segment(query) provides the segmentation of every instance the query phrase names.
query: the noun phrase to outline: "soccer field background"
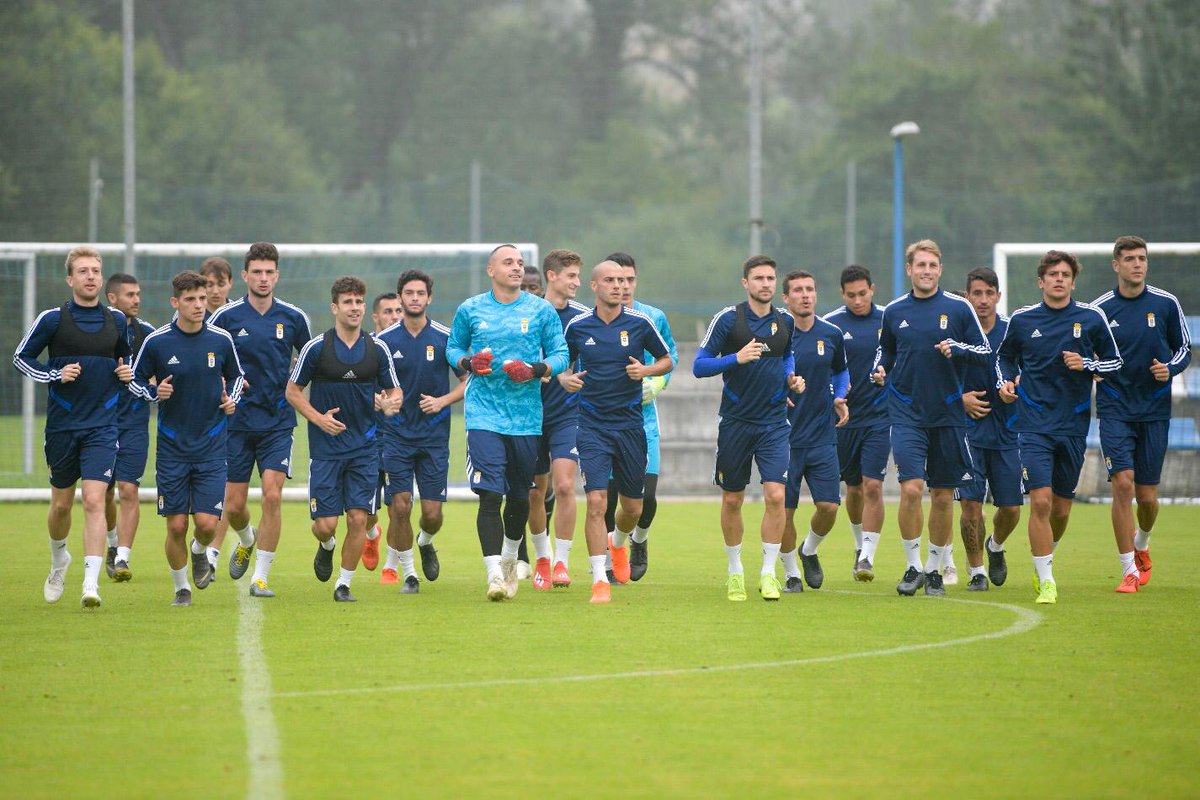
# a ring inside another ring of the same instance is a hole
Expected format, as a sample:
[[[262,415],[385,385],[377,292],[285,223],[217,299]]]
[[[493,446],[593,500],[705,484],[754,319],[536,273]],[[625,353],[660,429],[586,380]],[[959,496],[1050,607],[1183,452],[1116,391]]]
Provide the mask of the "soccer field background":
[[[128,584],[102,583],[103,607],[88,613],[77,604],[83,562],[77,509],[66,595],[54,606],[41,599],[48,558],[42,505],[8,505],[0,595],[0,797],[134,797],[589,796],[746,796],[903,797],[907,796],[1186,797],[1200,793],[1193,762],[1198,751],[1196,599],[1188,568],[1199,556],[1196,507],[1164,506],[1153,540],[1154,578],[1136,597],[1113,593],[1119,577],[1106,506],[1080,506],[1055,562],[1059,605],[1034,606],[1026,539],[1013,535],[1008,583],[981,595],[950,586],[947,598],[900,598],[893,589],[903,564],[891,507],[873,584],[856,584],[849,575],[853,544],[843,517],[822,549],[826,587],[774,603],[726,601],[717,503],[663,503],[650,539],[650,570],[642,582],[614,589],[611,606],[589,606],[584,545],[573,550],[572,587],[543,594],[524,582],[515,601],[487,603],[471,504],[450,502],[439,544],[443,576],[407,597],[360,567],[354,582],[358,604],[337,604],[312,574],[313,542],[303,504],[284,504],[284,537],[270,582],[278,598],[254,601],[224,573],[186,609],[173,608],[160,519],[145,505]],[[742,553],[748,574],[756,575],[760,558],[754,537]],[[761,505],[746,508],[747,530],[756,531]]]

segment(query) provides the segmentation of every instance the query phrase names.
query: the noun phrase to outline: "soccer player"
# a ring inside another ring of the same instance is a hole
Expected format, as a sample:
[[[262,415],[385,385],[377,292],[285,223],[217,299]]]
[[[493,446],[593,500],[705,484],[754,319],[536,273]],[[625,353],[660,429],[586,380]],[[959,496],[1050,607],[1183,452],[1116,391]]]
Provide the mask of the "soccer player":
[[[1097,386],[1096,403],[1103,454],[1112,486],[1112,522],[1123,573],[1117,592],[1132,593],[1150,581],[1152,566],[1148,544],[1158,511],[1157,488],[1165,455],[1171,410],[1171,379],[1189,366],[1191,340],[1181,306],[1175,296],[1145,282],[1148,269],[1148,249],[1145,240],[1135,236],[1122,236],[1114,242],[1112,267],[1117,277],[1117,287],[1092,303],[1104,312],[1124,362],[1119,370],[1108,373]],[[1137,503],[1136,524],[1131,505],[1135,498]]]
[[[232,267],[227,259],[217,256],[213,256],[202,262],[198,272],[206,279],[206,306],[205,321],[209,322],[213,314],[228,302],[228,296],[232,286]]]
[[[62,306],[41,312],[16,349],[13,362],[17,369],[38,383],[49,384],[44,449],[50,470],[51,502],[47,521],[51,554],[51,568],[43,588],[45,601],[55,603],[61,598],[71,557],[67,549],[76,484],[81,481],[84,510],[84,573],[81,603],[87,609],[101,605],[98,586],[105,547],[105,495],[114,470],[117,446],[117,399],[133,376],[124,314],[99,303],[103,285],[101,256],[93,247],[75,247],[66,257],[66,281],[73,294]],[[49,351],[46,364],[37,359],[43,350]]]
[[[319,543],[314,560],[314,574],[324,583],[332,576],[338,518],[346,514],[346,537],[342,547],[341,566],[332,597],[338,602],[356,602],[349,589],[365,543],[368,515],[376,511],[378,466],[376,404],[388,417],[397,413],[403,399],[387,346],[362,330],[367,285],[357,277],[341,276],[331,285],[331,309],[336,325],[303,346],[286,388],[286,400],[308,421],[310,455],[309,502],[313,533]],[[302,391],[311,383],[310,397]]]
[[[650,317],[624,306],[628,289],[624,266],[606,260],[593,268],[590,285],[597,302],[594,309],[571,320],[564,331],[572,365],[578,360],[579,370],[572,373],[580,383],[566,387],[580,393],[577,441],[587,503],[585,530],[592,573],[592,603],[608,603],[612,589],[606,574],[606,550],[611,550],[614,574],[622,584],[630,580],[630,559],[617,537],[628,539],[641,515],[647,459],[647,445],[641,408],[643,378],[664,375],[675,367],[667,346]],[[620,498],[615,527],[618,535],[610,538],[604,521],[611,474]],[[656,359],[650,365],[643,363],[647,351]]]
[[[450,406],[463,398],[466,388],[464,372],[451,390],[445,352],[450,329],[428,317],[427,310],[433,298],[433,278],[421,270],[408,270],[398,278],[397,291],[403,318],[376,336],[389,353],[404,401],[398,413],[381,424],[384,472],[386,476],[384,499],[388,510],[387,557],[380,583],[395,583],[399,581],[398,568],[404,573],[400,593],[418,593],[420,584],[414,568],[413,547],[414,537],[411,522],[414,478],[420,494],[421,509],[417,541],[424,577],[433,582],[441,573],[433,538],[442,527],[449,464]]]
[[[1016,423],[1023,475],[1030,498],[1029,537],[1035,571],[1036,603],[1056,604],[1058,594],[1052,571],[1053,551],[1066,531],[1074,495],[1084,458],[1090,416],[1093,378],[1119,371],[1123,362],[1103,310],[1071,299],[1080,265],[1072,254],[1052,249],[1041,258],[1037,270],[1038,285],[1044,295],[1041,303],[1020,308],[1012,314],[996,360],[1000,398],[1007,403],[1017,402]]]
[[[118,582],[129,581],[132,576],[130,565],[131,549],[140,519],[138,488],[147,463],[149,444],[148,434],[149,406],[144,400],[129,392],[121,392],[118,404],[118,449],[113,478],[108,487],[105,512],[108,529],[105,568],[108,577]],[[135,276],[117,272],[107,280],[105,291],[109,305],[123,313],[127,320],[126,337],[132,356],[136,357],[145,338],[154,331],[154,327],[137,316],[140,310],[140,286]],[[118,509],[114,495],[119,495],[120,505]]]
[[[804,583],[817,590],[823,585],[823,573],[817,549],[833,527],[840,502],[836,428],[847,424],[849,414],[846,400],[849,384],[843,333],[838,327],[816,316],[817,293],[814,276],[805,270],[795,270],[785,277],[782,295],[796,325],[791,345],[795,372],[803,385],[802,390],[790,397],[788,413],[790,428],[790,458],[785,486],[785,521],[781,552],[786,574],[784,591],[790,593],[802,592]],[[799,559],[803,566],[803,582],[797,562],[797,532],[794,520],[799,501],[801,478],[806,481],[815,507],[806,536],[799,550]]]
[[[1002,402],[996,388],[995,363],[1009,320],[995,311],[1001,296],[997,274],[990,267],[979,267],[968,272],[966,297],[971,304],[993,352],[987,364],[966,364],[962,371],[964,392],[961,400],[968,417],[967,436],[972,463],[972,480],[959,490],[961,536],[966,550],[970,576],[967,591],[987,591],[989,579],[999,587],[1008,577],[1003,544],[1018,524],[1024,500],[1017,437],[1011,426],[1014,422],[1009,406]],[[986,530],[983,508],[989,489],[996,509],[993,519],[993,534],[985,540]],[[988,561],[987,575],[982,565],[985,549]]]
[[[386,329],[395,324],[402,316],[400,297],[394,292],[377,294],[372,303],[373,335],[377,337]],[[378,512],[368,515],[366,540],[363,551],[362,565],[372,572],[378,565],[380,538],[383,532],[378,521]],[[379,459],[379,469],[377,483],[377,503],[383,506],[388,505],[384,499],[386,480],[386,474],[383,462],[383,449],[385,436],[377,436]],[[389,419],[381,410],[376,409],[376,421],[380,431],[384,431]],[[393,568],[391,575],[381,574],[381,583],[397,583],[397,577]]]
[[[541,275],[535,265],[526,265],[524,269],[524,273],[521,285],[521,291],[533,294],[540,297],[544,297],[544,288]]]
[[[665,388],[671,377],[671,372],[664,375],[644,378],[642,386],[642,403],[643,425],[646,434],[648,454],[642,512],[629,538],[630,580],[639,581],[648,569],[648,533],[657,511],[656,493],[661,461],[660,435],[656,399]],[[665,313],[656,307],[636,300],[637,270],[633,256],[618,251],[605,259],[623,266],[626,279],[627,295],[624,302],[626,306],[650,317],[667,346],[673,363],[678,363],[678,351]],[[611,532],[620,548],[624,543],[615,523],[618,493],[615,481],[610,480],[605,521],[607,530]],[[650,364],[656,359],[647,352],[643,358],[643,363]]]
[[[897,466],[901,489],[899,523],[908,566],[896,589],[900,595],[911,596],[924,585],[926,595],[944,595],[945,591],[939,567],[944,548],[952,542],[954,491],[972,478],[972,466],[965,436],[966,419],[955,361],[987,363],[991,349],[970,304],[964,298],[943,291],[939,286],[942,269],[940,248],[931,240],[920,240],[906,248],[906,272],[912,283],[911,291],[886,306],[882,317],[879,348],[872,380],[885,387],[885,398],[891,421],[891,447]],[[927,482],[931,497],[928,557],[922,572],[920,557],[921,532],[924,524],[922,504]]]
[[[227,456],[228,472],[222,528],[230,524],[240,540],[229,563],[229,575],[237,581],[247,570],[253,548],[255,567],[249,592],[254,597],[274,597],[267,583],[281,532],[280,505],[284,481],[291,476],[292,447],[296,416],[284,397],[293,351],[298,352],[311,337],[308,316],[299,308],[274,296],[279,274],[279,253],[271,243],[254,243],[246,253],[242,278],[247,287],[247,295],[220,308],[209,320],[209,324],[225,329],[232,336],[249,383],[243,400],[231,422]],[[256,462],[260,473],[262,498],[260,520],[257,528],[251,525],[247,502],[250,477]]]
[[[855,541],[856,554],[853,574],[856,581],[869,582],[874,580],[874,561],[884,519],[883,483],[890,451],[890,427],[888,411],[881,398],[884,389],[870,380],[881,331],[883,307],[873,303],[875,288],[870,271],[861,265],[850,265],[841,270],[840,283],[844,305],[827,314],[824,319],[842,329],[850,387],[847,397],[848,421],[836,430],[840,478],[846,485],[845,507]]]
[[[543,299],[520,290],[525,267],[521,252],[510,243],[496,247],[488,257],[487,271],[492,283],[490,291],[467,299],[455,312],[446,354],[447,362],[473,374],[468,383],[464,404],[469,485],[479,498],[477,526],[488,581],[487,596],[493,602],[514,597],[518,586],[516,559],[529,515],[529,493],[537,460],[537,440],[542,428],[540,378],[559,374],[567,365],[567,348],[556,309]],[[500,368],[493,368],[493,359],[499,359]]]
[[[579,458],[576,442],[579,394],[566,391],[562,382],[566,378],[561,376],[542,382],[542,432],[539,438],[538,458],[530,500],[529,524],[536,560],[533,576],[533,587],[542,590],[570,586],[569,561],[577,516],[575,490]],[[545,283],[545,299],[555,308],[563,330],[571,319],[590,310],[574,299],[581,282],[582,258],[566,248],[549,251],[543,260]],[[550,564],[549,521],[555,503],[560,507],[554,522],[553,569]]]
[[[791,315],[771,306],[776,286],[776,263],[767,255],[755,255],[744,261],[742,282],[748,300],[721,310],[712,318],[693,363],[693,374],[699,378],[721,375],[724,386],[720,407],[714,483],[722,489],[721,525],[728,562],[727,596],[730,601],[745,601],[746,595],[741,553],[743,530],[741,511],[753,459],[762,479],[764,510],[761,526],[763,558],[759,589],[764,600],[779,600],[781,588],[775,574],[783,534],[785,487],[789,458],[789,429],[786,404],[788,390],[800,391],[804,384],[795,373],[790,345],[795,325]]]
[[[521,286],[521,291],[529,293],[539,297],[544,297],[545,291],[541,275],[535,265],[525,265],[524,270],[524,275]],[[534,573],[531,567],[528,552],[528,544],[524,532],[522,532],[517,559],[517,576],[519,580],[534,577]],[[554,500],[553,491],[543,501],[543,507],[548,517],[552,512]],[[548,523],[540,526],[543,531],[548,530]],[[544,585],[538,588],[546,588]]]
[[[175,587],[173,606],[190,606],[193,600],[187,572],[189,514],[195,524],[191,548],[192,578],[199,590],[211,582],[212,567],[204,547],[211,541],[222,512],[226,466],[227,416],[234,413],[242,392],[243,376],[231,335],[226,331],[205,324],[206,278],[189,269],[172,278],[174,321],[147,336],[137,357],[130,391],[158,406],[156,473],[159,515],[166,518],[165,552]]]

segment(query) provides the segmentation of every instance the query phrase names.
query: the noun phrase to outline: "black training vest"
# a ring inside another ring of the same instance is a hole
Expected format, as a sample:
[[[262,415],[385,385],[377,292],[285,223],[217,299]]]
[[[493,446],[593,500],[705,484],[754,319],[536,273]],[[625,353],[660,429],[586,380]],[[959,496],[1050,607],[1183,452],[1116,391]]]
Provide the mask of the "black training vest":
[[[783,358],[789,351],[791,334],[784,315],[777,309],[772,306],[776,328],[772,335],[766,338],[753,334],[747,320],[748,301],[744,301],[736,306],[736,315],[733,327],[726,338],[720,356],[736,353],[753,340],[766,344],[761,357]]]
[[[336,354],[335,329],[330,329],[324,333],[322,348],[312,380],[316,382],[365,383],[375,384],[380,368],[380,357],[373,338],[365,334],[360,335],[366,342],[365,352],[361,361],[356,364],[349,364],[341,361]]]
[[[98,332],[85,332],[76,325],[70,310],[70,300],[61,306],[59,323],[56,331],[49,343],[48,350],[51,359],[62,357],[68,358],[90,356],[109,358],[114,358],[119,337],[114,316],[106,306],[100,305],[104,315],[104,326]]]

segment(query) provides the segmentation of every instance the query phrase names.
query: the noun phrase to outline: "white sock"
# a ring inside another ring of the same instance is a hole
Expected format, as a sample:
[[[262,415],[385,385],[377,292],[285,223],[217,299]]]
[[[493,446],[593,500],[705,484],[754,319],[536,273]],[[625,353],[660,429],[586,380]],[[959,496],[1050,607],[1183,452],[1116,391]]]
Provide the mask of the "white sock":
[[[328,540],[320,542],[320,546],[327,551],[331,551],[335,550],[336,546],[336,535],[329,537]]]
[[[506,535],[503,540],[501,555],[501,560],[516,560],[518,556],[520,541],[519,539],[515,540],[509,539]]]
[[[255,555],[255,569],[252,578],[252,582],[260,580],[266,583],[268,579],[275,555],[275,551],[266,551],[256,548]]]
[[[548,532],[543,531],[542,533],[530,535],[531,540],[535,553],[535,558],[539,560],[543,558],[548,559],[552,556]]]
[[[1004,548],[1002,544],[997,544],[992,536],[989,536],[986,541],[986,547],[989,552],[996,553],[1004,552]]]
[[[220,553],[220,549],[211,546],[207,546],[204,548],[208,560],[215,568],[219,561]]]
[[[427,546],[433,542],[433,535],[428,533],[421,529],[418,534],[417,541],[417,546]]]
[[[948,546],[939,546],[935,545],[931,542],[928,547],[927,557],[924,571],[927,573],[936,572],[940,572],[943,561],[943,554]]]
[[[623,531],[618,528],[612,532],[612,544],[616,547],[620,548],[626,546],[628,540],[630,536],[631,531]]]
[[[244,529],[234,531],[237,535],[242,546],[246,548],[253,546],[255,539],[255,530],[252,525],[248,523]]]
[[[175,591],[186,590],[190,590],[188,571],[186,566],[178,570],[174,569],[170,569],[174,585]]]
[[[499,577],[501,572],[500,567],[501,556],[484,556],[483,560],[488,581],[490,582],[493,578]]]
[[[384,569],[387,570],[397,571],[400,563],[400,551],[396,550],[389,545],[386,548],[387,551]]]
[[[800,551],[803,556],[811,556],[816,554],[818,548],[825,538],[826,534],[817,534],[810,528],[807,535],[802,544]]]
[[[115,526],[107,532],[107,547],[116,547],[118,544],[118,539],[117,528]]]
[[[1134,540],[1134,545],[1135,549],[1144,551],[1148,549],[1151,531],[1143,531],[1140,526],[1136,528]]]
[[[801,573],[798,564],[797,555],[798,551],[795,549],[787,552],[780,552],[780,558],[784,567],[786,577],[801,577]]]
[[[740,558],[742,546],[739,544],[732,546],[725,545],[728,562],[728,574],[743,574],[744,570]]]
[[[83,587],[94,589],[98,588],[100,571],[104,561],[104,556],[85,556],[84,561],[84,570]]]
[[[869,563],[873,563],[880,537],[880,533],[876,532],[863,532],[862,545],[860,559],[866,559]]]
[[[381,534],[381,526],[377,523],[366,530],[366,538],[370,541],[375,541]]]
[[[69,562],[70,558],[67,549],[67,539],[56,540],[51,537],[50,545],[52,569],[60,569],[66,566]]]
[[[969,573],[970,576],[973,577],[977,575],[985,575],[985,570],[982,565],[978,566],[972,566],[968,565]]]
[[[644,528],[640,526],[636,526],[630,538],[635,542],[640,544],[646,542],[648,535],[648,528]]]
[[[353,569],[348,570],[343,568],[339,568],[339,577],[335,585],[345,586],[349,588],[355,573]]]
[[[762,542],[763,560],[761,574],[766,575],[775,575],[776,565],[780,555],[781,547],[781,543],[772,543]]]
[[[573,544],[573,540],[556,538],[554,541],[554,561],[562,563],[565,568],[569,567],[569,555]]]
[[[905,550],[907,567],[922,570],[922,564],[920,558],[920,549],[921,539],[918,537],[911,540],[902,539],[902,544]]]
[[[1036,573],[1040,582],[1053,581],[1052,566],[1053,558],[1053,554],[1045,556],[1033,556],[1032,558]]]
[[[593,583],[601,582],[608,583],[605,565],[605,560],[603,555],[598,555],[594,556],[589,556],[589,561],[592,571]]]
[[[417,575],[414,566],[413,548],[405,551],[399,551],[399,564],[403,571],[405,577]]]
[[[117,549],[116,560],[128,563],[131,557],[131,547],[118,546]]]
[[[1120,562],[1122,567],[1123,577],[1132,574],[1137,575],[1138,571],[1135,565],[1134,554],[1132,551],[1127,553],[1119,553]]]
[[[942,547],[941,567],[947,569],[954,566],[953,555],[953,542]]]
[[[1060,540],[1056,540],[1052,542],[1052,554],[1057,551],[1056,550]]]
[[[861,551],[863,547],[863,541],[864,533],[862,523],[855,523],[851,522],[850,525],[855,542],[856,549]]]
[[[190,552],[194,554],[202,554],[206,552],[205,546],[200,543],[195,539],[193,539],[190,546]]]

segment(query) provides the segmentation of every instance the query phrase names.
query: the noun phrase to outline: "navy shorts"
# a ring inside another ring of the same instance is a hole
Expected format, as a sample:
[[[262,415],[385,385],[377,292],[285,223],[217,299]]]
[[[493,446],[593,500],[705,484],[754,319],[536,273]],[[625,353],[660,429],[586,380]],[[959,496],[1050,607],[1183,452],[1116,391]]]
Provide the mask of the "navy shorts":
[[[552,460],[567,459],[578,462],[579,454],[576,441],[578,426],[577,418],[573,417],[568,420],[553,424],[549,429],[544,428],[542,436],[538,437],[539,442],[535,475],[541,475],[550,472]]]
[[[1054,495],[1073,500],[1084,460],[1086,445],[1086,437],[1082,435],[1058,435],[1021,432],[1019,436],[1020,457],[1022,464],[1022,474],[1026,488],[1030,491],[1041,488],[1050,487]]]
[[[192,462],[158,459],[156,463],[157,507],[159,516],[202,513],[222,517],[222,505],[225,493],[226,463],[223,459],[215,459],[199,462]]]
[[[1110,477],[1114,473],[1129,470],[1134,471],[1134,483],[1141,485],[1159,485],[1166,451],[1170,420],[1135,422],[1101,418],[1098,423],[1105,465]]]
[[[645,432],[641,426],[631,429],[593,428],[581,425],[578,430],[578,446],[585,493],[595,491],[607,490],[610,476],[615,483],[617,493],[621,496],[638,499],[643,497],[646,472],[647,454]]]
[[[390,443],[385,449],[383,468],[386,479],[384,494],[385,503],[389,505],[397,494],[412,494],[414,482],[422,500],[445,501],[447,496],[447,488],[449,461],[449,442],[425,444]]]
[[[971,481],[959,489],[958,499],[984,503],[990,488],[993,505],[998,507],[1023,505],[1024,499],[1020,453],[1016,448],[1000,449],[985,448],[969,445],[973,465]]]
[[[226,449],[228,468],[227,480],[231,483],[249,483],[254,465],[257,461],[260,476],[267,469],[279,471],[291,478],[291,459],[294,434],[294,429],[286,428],[266,431],[229,430]]]
[[[378,454],[374,450],[366,455],[336,460],[310,459],[309,492],[310,518],[336,517],[351,509],[362,509],[372,514],[377,511]]]
[[[798,508],[801,478],[807,482],[810,494],[814,503],[822,502],[840,504],[838,454],[836,444],[812,447],[792,448],[790,452],[790,460],[785,487],[785,508],[793,509]]]
[[[113,478],[118,446],[117,430],[116,425],[70,431],[49,432],[45,433],[44,450],[50,473],[50,485],[55,488],[69,488],[81,480],[94,480],[110,483]]]
[[[524,496],[533,485],[533,476],[537,461],[538,435],[512,436],[485,430],[467,430],[467,479],[471,489],[476,493],[487,491],[505,495],[511,493]]]
[[[901,482],[914,479],[924,480],[930,488],[959,488],[973,480],[972,463],[964,428],[950,427],[922,427],[893,424],[891,428],[891,444],[893,456],[897,465],[898,477]]]
[[[891,449],[890,432],[888,425],[873,427],[851,428],[837,428],[837,447],[839,462],[840,478],[849,486],[860,486],[864,476],[881,480],[885,477],[887,464]]]
[[[762,482],[785,483],[790,457],[789,433],[791,427],[785,422],[770,426],[765,426],[734,419],[722,418],[719,424],[714,483],[724,491],[733,492],[744,491],[750,479],[752,461],[757,464]]]
[[[141,426],[137,428],[121,429],[118,433],[118,448],[114,471],[114,481],[139,484],[144,474],[148,458],[149,442],[149,435],[147,426]]]

